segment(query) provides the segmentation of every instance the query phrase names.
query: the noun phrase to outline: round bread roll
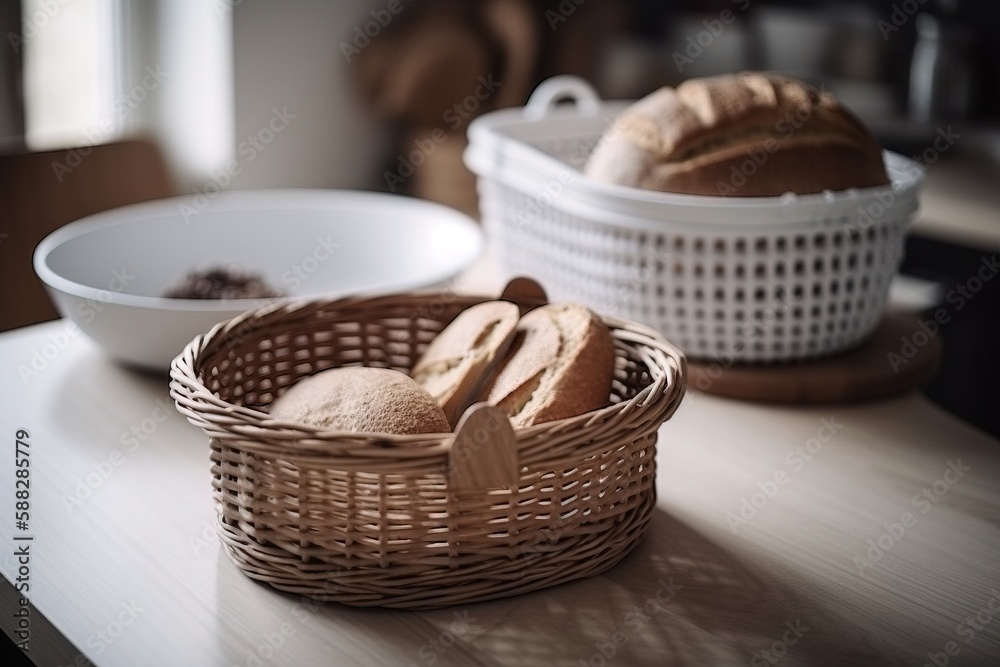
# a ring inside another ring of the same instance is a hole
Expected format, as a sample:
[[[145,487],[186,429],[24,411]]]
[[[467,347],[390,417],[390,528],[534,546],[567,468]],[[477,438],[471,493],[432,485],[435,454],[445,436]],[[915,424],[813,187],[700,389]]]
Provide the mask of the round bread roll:
[[[274,418],[351,432],[399,434],[443,433],[451,430],[449,423],[441,409],[427,391],[408,376],[395,370],[364,367],[346,367],[327,370],[299,381],[271,404],[270,415]]]
[[[576,416],[606,406],[609,402],[615,362],[614,346],[609,329],[597,315],[581,305],[570,303],[560,303],[540,307],[526,314],[518,324],[515,340],[483,399],[506,412],[514,427],[525,427],[540,423]]]
[[[806,194],[888,184],[880,146],[864,125],[829,93],[796,80],[771,73],[744,73],[687,80],[676,88],[664,87],[633,104],[620,115],[598,143],[585,168],[586,176],[604,182],[669,192],[701,195],[776,196],[789,192]]]

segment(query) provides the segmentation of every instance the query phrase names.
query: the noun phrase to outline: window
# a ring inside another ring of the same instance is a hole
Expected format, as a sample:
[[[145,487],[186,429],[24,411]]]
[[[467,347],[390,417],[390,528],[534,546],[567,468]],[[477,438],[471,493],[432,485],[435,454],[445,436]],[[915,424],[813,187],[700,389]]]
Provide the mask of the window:
[[[30,150],[46,150],[112,142],[130,135],[143,135],[157,141],[181,189],[197,188],[226,165],[235,154],[232,45],[232,3],[223,0],[22,0],[25,110],[25,140]]]
[[[120,83],[118,56],[120,40],[116,34],[118,0],[22,0],[22,19],[26,144],[33,151],[104,142],[120,136],[124,123],[115,115],[114,102]]]

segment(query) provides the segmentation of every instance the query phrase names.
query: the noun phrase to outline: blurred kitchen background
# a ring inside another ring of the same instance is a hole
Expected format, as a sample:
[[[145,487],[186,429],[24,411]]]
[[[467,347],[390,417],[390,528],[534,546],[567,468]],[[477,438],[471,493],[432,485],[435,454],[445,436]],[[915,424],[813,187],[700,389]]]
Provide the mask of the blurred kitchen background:
[[[838,0],[823,2],[756,0],[337,0],[4,0],[0,8],[0,134],[0,195],[7,210],[0,225],[0,281],[10,284],[29,261],[33,243],[57,226],[96,210],[173,193],[211,196],[223,189],[271,187],[335,187],[386,190],[430,198],[476,214],[475,181],[461,164],[466,125],[475,116],[495,108],[522,105],[535,84],[554,73],[574,73],[589,79],[605,98],[634,98],[686,78],[747,69],[782,71],[833,91],[873,129],[886,147],[916,157],[928,167],[928,194],[913,232],[896,300],[929,312],[1000,246],[1000,42],[994,34],[1000,21],[1000,4],[994,0]],[[1000,280],[988,283],[945,328],[945,363],[928,392],[938,402],[994,433],[1000,433],[995,384],[1000,367]],[[28,224],[34,234],[8,232]]]
[[[827,2],[745,0],[629,1],[591,0],[288,0],[4,0],[0,23],[7,44],[0,51],[0,136],[6,149],[49,150],[143,136],[157,143],[181,192],[201,188],[234,158],[243,164],[226,187],[356,187],[388,189],[383,167],[393,170],[414,139],[439,127],[460,140],[467,118],[495,107],[520,105],[539,80],[556,73],[574,73],[589,79],[605,97],[632,98],[686,78],[747,69],[775,69],[826,87],[860,115],[889,147],[909,152],[924,148],[940,122],[950,121],[975,134],[1000,124],[1000,42],[990,34],[1000,22],[1000,4],[989,0],[839,0]],[[403,188],[462,203],[462,195],[420,174]],[[240,143],[259,133],[282,108],[292,116],[279,136],[256,147]],[[500,83],[475,104],[454,110],[477,91],[480,75]],[[439,166],[446,171],[459,164],[450,136]],[[1000,150],[1000,142],[993,140],[973,143],[986,150]]]

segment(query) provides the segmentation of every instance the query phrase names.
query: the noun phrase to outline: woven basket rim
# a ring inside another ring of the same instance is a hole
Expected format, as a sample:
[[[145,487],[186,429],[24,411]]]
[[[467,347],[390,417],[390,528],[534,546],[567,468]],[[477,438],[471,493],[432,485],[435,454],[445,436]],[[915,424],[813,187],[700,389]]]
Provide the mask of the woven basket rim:
[[[231,320],[219,323],[210,330],[192,340],[171,364],[170,394],[182,414],[204,427],[203,416],[194,405],[223,413],[227,419],[211,419],[212,430],[237,435],[241,438],[296,442],[296,453],[305,456],[350,457],[356,448],[366,446],[364,456],[403,458],[442,455],[447,452],[455,431],[410,435],[345,431],[275,419],[263,410],[239,405],[225,400],[208,389],[200,366],[206,356],[226,344],[237,331],[241,337],[248,337],[266,326],[308,308],[335,310],[364,309],[368,306],[410,298],[432,298],[444,296],[442,292],[424,291],[375,296],[355,296],[339,298],[311,298],[288,303],[278,303],[247,311]],[[645,363],[654,380],[633,397],[577,416],[515,429],[518,441],[552,430],[571,430],[602,422],[617,412],[648,408],[659,399],[666,402],[664,421],[673,413],[685,393],[686,359],[683,352],[650,327],[614,316],[602,316],[614,338],[628,345],[649,347],[660,351],[672,362],[664,366]],[[483,301],[496,300],[496,295],[449,294],[450,298],[470,306]],[[343,451],[331,451],[330,444],[344,445]]]

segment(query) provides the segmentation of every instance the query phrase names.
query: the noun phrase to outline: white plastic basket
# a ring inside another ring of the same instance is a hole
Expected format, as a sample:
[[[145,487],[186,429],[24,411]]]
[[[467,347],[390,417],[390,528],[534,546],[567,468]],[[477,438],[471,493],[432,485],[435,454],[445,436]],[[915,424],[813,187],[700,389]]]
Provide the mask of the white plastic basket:
[[[478,177],[481,216],[506,277],[525,273],[539,280],[553,299],[579,301],[597,310],[650,324],[693,357],[766,362],[800,359],[843,351],[864,341],[881,319],[890,283],[902,258],[906,229],[916,207],[924,172],[918,164],[892,152],[884,154],[892,185],[812,195],[750,198],[680,195],[606,184],[587,179],[580,171],[603,132],[630,101],[602,102],[586,81],[562,75],[541,83],[524,107],[488,112],[470,124],[465,162]],[[564,98],[574,105],[557,105]]]

